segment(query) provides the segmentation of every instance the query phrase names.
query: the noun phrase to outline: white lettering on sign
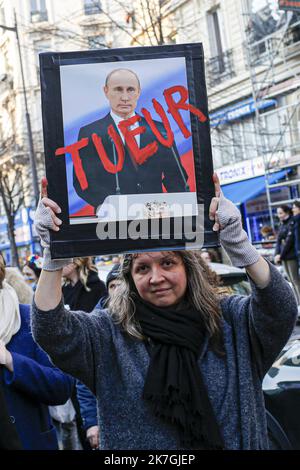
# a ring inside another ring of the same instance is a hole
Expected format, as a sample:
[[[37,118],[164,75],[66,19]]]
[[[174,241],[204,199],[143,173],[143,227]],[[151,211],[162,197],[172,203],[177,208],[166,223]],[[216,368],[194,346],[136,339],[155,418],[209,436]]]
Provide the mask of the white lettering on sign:
[[[230,120],[236,119],[240,117],[252,113],[250,104],[245,106],[241,107],[227,113],[227,119]]]
[[[219,176],[221,185],[223,184],[227,184],[263,175],[264,173],[264,166],[263,159],[261,157],[251,160],[247,160],[237,163],[233,165],[222,167],[216,170]]]

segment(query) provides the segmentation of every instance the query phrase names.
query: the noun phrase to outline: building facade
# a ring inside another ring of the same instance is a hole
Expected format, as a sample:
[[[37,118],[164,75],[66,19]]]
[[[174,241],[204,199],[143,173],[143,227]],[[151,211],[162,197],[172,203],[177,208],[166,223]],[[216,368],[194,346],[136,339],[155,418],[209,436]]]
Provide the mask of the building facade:
[[[282,11],[278,9],[278,2],[271,0],[173,0],[165,1],[153,0],[147,17],[147,2],[136,0],[133,4],[136,15],[145,21],[136,21],[133,45],[144,44],[159,44],[158,40],[162,37],[165,43],[178,43],[201,42],[204,48],[206,71],[206,80],[211,128],[211,137],[214,165],[219,174],[225,193],[240,206],[250,235],[253,241],[261,240],[260,228],[264,225],[276,225],[276,208],[281,201],[290,202],[299,195],[298,166],[300,159],[300,15],[295,11]],[[260,211],[248,210],[248,202],[258,196],[258,206]],[[240,182],[252,180],[252,190],[249,183],[244,186]]]
[[[45,173],[44,162],[39,67],[39,53],[50,51],[69,51],[116,47],[131,43],[130,28],[127,22],[127,7],[120,9],[116,3],[103,0],[0,0],[0,104],[1,108],[0,119],[0,170],[6,165],[8,169],[14,164],[23,165],[24,171],[24,184],[27,188],[24,206],[29,210],[36,206],[32,189],[33,170],[30,161],[29,132],[26,120],[24,93],[26,94],[33,146],[34,159],[37,170],[37,181]],[[31,225],[31,219],[23,216],[21,210],[16,219],[17,224],[16,239],[21,258],[37,247]],[[5,216],[2,202],[0,200],[1,232],[6,231]],[[9,243],[0,241],[0,247],[7,256],[8,263],[10,261]],[[25,87],[23,86],[21,70],[21,60],[23,69]],[[21,59],[18,50],[17,32],[21,54]],[[24,220],[24,230],[19,229]]]
[[[206,77],[209,106],[214,167],[218,172],[226,194],[240,206],[249,234],[254,242],[261,240],[260,230],[263,225],[276,224],[276,207],[283,201],[290,203],[299,196],[299,186],[298,165],[300,161],[300,12],[278,10],[278,3],[271,0],[202,0],[178,1],[174,0],[170,5],[170,12],[176,19],[172,21],[177,25],[176,42],[202,42],[206,59]],[[253,211],[253,207],[259,207],[259,211]],[[258,200],[257,206],[255,202],[256,196]]]
[[[59,51],[196,42],[202,42],[204,47],[214,166],[220,175],[224,190],[241,208],[245,221],[253,240],[260,240],[260,226],[272,223],[271,216],[280,200],[289,201],[298,196],[298,185],[290,182],[280,186],[282,179],[297,181],[300,153],[300,13],[279,11],[274,0],[152,0],[148,2],[141,0],[124,1],[113,0],[0,0],[0,27],[0,54],[0,166],[16,161],[24,166],[24,182],[30,182],[32,175],[29,153],[28,126],[25,119],[24,96],[16,31],[17,25],[32,134],[38,178],[44,174],[44,166],[38,53],[52,50]],[[34,205],[32,191],[26,196],[25,207],[31,209]],[[31,250],[28,240],[24,241],[24,249]],[[252,207],[261,208],[255,212]],[[247,190],[242,181],[247,182]],[[22,247],[22,239],[17,242]]]

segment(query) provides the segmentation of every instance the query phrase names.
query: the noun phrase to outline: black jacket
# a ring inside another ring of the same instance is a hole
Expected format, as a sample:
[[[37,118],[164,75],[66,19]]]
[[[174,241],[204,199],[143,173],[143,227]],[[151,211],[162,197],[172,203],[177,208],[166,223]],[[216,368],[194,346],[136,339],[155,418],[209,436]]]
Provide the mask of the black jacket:
[[[184,192],[189,189],[186,185],[188,176],[180,161],[175,143],[173,149],[177,158],[175,159],[172,148],[168,148],[158,143],[158,151],[152,156],[142,165],[134,165],[128,151],[125,145],[125,157],[123,169],[116,175],[106,171],[98,155],[91,138],[92,134],[95,133],[101,138],[108,157],[114,164],[114,145],[107,132],[108,126],[112,124],[117,129],[113,119],[109,113],[103,118],[87,125],[81,128],[79,132],[78,140],[88,137],[89,141],[88,146],[80,150],[80,156],[82,164],[88,183],[88,189],[82,190],[74,170],[73,173],[74,187],[78,195],[88,203],[96,208],[101,204],[107,196],[118,194],[135,194],[162,193],[162,182],[168,192]],[[138,125],[146,127],[146,131],[140,135],[140,148],[143,148],[156,139],[143,117]],[[160,122],[155,122],[156,126],[164,136],[165,132],[163,125]],[[117,192],[117,178],[119,183],[120,193]],[[117,157],[117,151],[115,150],[116,159]]]
[[[0,450],[22,450],[21,442],[17,432],[16,428],[11,419],[12,418],[9,414],[7,405],[2,385],[2,381],[0,379]]]
[[[90,271],[88,276],[87,285],[91,290],[87,292],[80,280],[73,286],[70,284],[65,284],[62,289],[64,298],[65,305],[69,305],[71,310],[82,310],[88,313],[92,311],[102,296],[103,298],[107,293],[105,285],[99,278],[97,273],[93,271]]]
[[[299,266],[300,266],[300,214],[295,216],[294,215],[293,221],[294,219],[294,228],[295,246],[295,256],[297,257]]]
[[[295,244],[294,221],[293,217],[291,216],[282,222],[281,223],[278,231],[275,251],[275,255],[280,254],[281,260],[289,260],[296,259]]]

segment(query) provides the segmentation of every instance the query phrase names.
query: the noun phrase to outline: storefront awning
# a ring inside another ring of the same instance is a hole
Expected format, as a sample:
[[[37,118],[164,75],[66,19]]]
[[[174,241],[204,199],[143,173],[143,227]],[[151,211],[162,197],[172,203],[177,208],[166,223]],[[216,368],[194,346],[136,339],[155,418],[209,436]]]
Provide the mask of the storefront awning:
[[[222,190],[224,195],[229,199],[236,204],[241,204],[246,201],[255,197],[259,194],[265,191],[265,177],[263,176],[253,178],[222,186]],[[269,184],[273,184],[282,178],[286,175],[286,170],[283,170],[270,174],[269,179]]]
[[[252,97],[248,99],[239,102],[231,106],[226,107],[209,115],[210,119],[210,123],[211,127],[216,127],[223,124],[240,119],[251,114],[255,113],[256,108],[259,109],[263,109],[274,106],[278,103],[275,99],[263,99],[259,100],[255,103]]]

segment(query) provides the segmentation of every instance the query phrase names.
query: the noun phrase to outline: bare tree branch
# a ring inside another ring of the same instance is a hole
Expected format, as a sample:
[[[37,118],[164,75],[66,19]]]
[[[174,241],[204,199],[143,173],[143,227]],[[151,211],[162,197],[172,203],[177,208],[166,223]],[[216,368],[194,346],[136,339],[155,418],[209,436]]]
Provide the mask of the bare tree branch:
[[[18,212],[25,204],[26,189],[23,184],[23,167],[11,161],[6,164],[0,166],[0,197],[1,197],[7,221],[8,236],[10,241],[11,251],[12,265],[20,267],[19,262],[16,242],[15,237],[15,219]]]
[[[157,44],[160,44],[159,40],[159,36],[158,38],[153,17],[154,16],[150,6],[149,0],[146,0],[147,10],[150,20],[151,25],[152,27],[153,33],[157,42]],[[141,4],[142,6],[143,4],[143,0],[140,0]]]

